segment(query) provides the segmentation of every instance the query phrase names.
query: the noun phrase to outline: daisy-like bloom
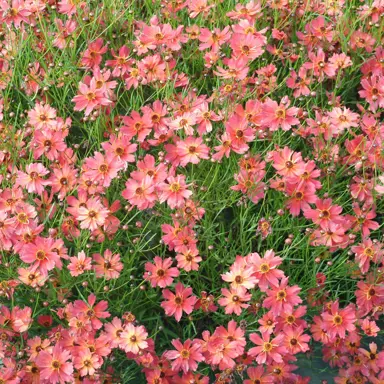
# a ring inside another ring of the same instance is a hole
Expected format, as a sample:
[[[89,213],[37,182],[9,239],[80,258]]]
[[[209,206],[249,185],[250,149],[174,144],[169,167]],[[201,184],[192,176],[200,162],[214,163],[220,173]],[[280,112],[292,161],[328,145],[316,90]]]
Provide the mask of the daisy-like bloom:
[[[44,180],[43,177],[47,175],[49,172],[42,164],[38,163],[31,163],[26,166],[26,172],[18,171],[17,174],[16,184],[14,185],[19,185],[26,188],[29,193],[35,193],[42,194],[45,186],[50,184],[49,180]]]
[[[110,313],[106,310],[108,307],[108,303],[103,300],[95,305],[96,301],[96,297],[93,293],[88,296],[88,303],[81,300],[75,300],[73,307],[73,313],[75,314],[84,315],[86,320],[90,320],[94,330],[97,330],[101,328],[103,324],[99,319],[101,318],[104,319],[109,317]]]
[[[114,317],[114,318],[111,323],[107,323],[104,325],[104,329],[106,337],[110,344],[112,348],[116,348],[120,345],[122,341],[121,339],[121,335],[124,330],[124,327],[122,322],[120,318]]]
[[[30,24],[30,20],[29,17],[32,13],[29,8],[29,4],[21,0],[14,0],[10,1],[4,1],[0,2],[0,7],[2,11],[1,21],[9,25],[13,23],[16,28],[20,27],[22,22],[27,23],[25,24]]]
[[[207,4],[207,0],[197,0],[189,2],[188,3],[189,17],[193,19],[197,17],[200,13],[205,17],[207,17],[211,8],[215,6],[213,5],[214,4],[210,5]]]
[[[383,284],[368,284],[363,281],[359,281],[357,284],[357,289],[355,292],[356,299],[356,303],[358,307],[358,313],[364,316],[370,312],[374,307],[382,305],[384,302],[384,288]]]
[[[383,255],[382,244],[378,242],[373,242],[371,239],[367,238],[357,245],[351,247],[351,251],[355,253],[355,259],[358,264],[360,269],[362,273],[367,273],[370,267],[371,261],[375,263],[379,262],[383,259]]]
[[[74,366],[79,372],[81,376],[94,375],[95,371],[100,368],[103,362],[102,358],[96,354],[91,352],[88,348],[84,350],[80,350],[78,354],[74,359]]]
[[[224,306],[226,314],[230,314],[234,313],[239,316],[244,308],[248,308],[250,304],[246,304],[251,298],[251,296],[243,286],[241,286],[234,288],[230,288],[230,290],[223,288],[221,290],[223,297],[218,300],[219,305]]]
[[[173,261],[170,257],[163,260],[158,256],[154,256],[154,264],[147,262],[145,265],[145,271],[144,278],[150,282],[152,287],[160,286],[160,288],[164,288],[172,284],[174,277],[179,276],[179,270],[175,267],[171,267]]]
[[[151,177],[146,175],[140,180],[136,180],[132,178],[128,179],[126,183],[126,188],[122,192],[122,196],[129,201],[129,203],[135,206],[140,210],[143,210],[154,206],[157,197],[155,193],[155,187],[153,181]]]
[[[247,289],[251,289],[254,288],[257,282],[257,278],[252,274],[254,274],[254,270],[252,266],[246,266],[243,262],[236,260],[227,273],[221,275],[222,279],[227,282],[230,283],[233,288],[243,287]]]
[[[103,255],[97,254],[93,254],[92,256],[95,263],[94,268],[95,273],[96,277],[101,277],[107,280],[116,279],[120,276],[120,272],[122,271],[124,266],[120,259],[120,254],[113,254],[111,250],[106,249]]]
[[[193,313],[192,312],[195,304],[198,298],[192,295],[192,288],[189,287],[185,288],[182,283],[178,282],[175,287],[175,294],[167,289],[163,290],[162,294],[166,301],[163,301],[161,304],[167,316],[175,316],[176,321],[180,321],[183,311],[187,314]]]
[[[313,71],[313,74],[318,77],[319,81],[323,81],[326,74],[328,77],[332,77],[336,75],[336,71],[337,67],[331,63],[326,62],[325,55],[324,51],[320,48],[317,52],[317,54],[314,52],[309,52],[308,57],[310,61],[303,64],[303,68]]]
[[[208,295],[208,293],[202,290],[201,294],[201,298],[199,298],[195,305],[195,309],[200,309],[204,312],[214,312],[217,310],[217,306],[214,305],[214,301],[215,299],[213,295]]]
[[[305,164],[302,159],[301,154],[293,151],[285,146],[283,150],[275,151],[271,153],[271,160],[273,161],[272,165],[280,176],[284,176],[288,177],[295,176],[300,176],[304,172],[305,168]]]
[[[61,168],[54,168],[49,180],[50,185],[53,193],[58,194],[58,197],[61,201],[66,196],[68,192],[72,190],[76,182],[76,170],[67,164],[63,164]]]
[[[68,266],[68,270],[70,271],[71,276],[78,276],[84,273],[84,272],[92,269],[92,260],[89,256],[88,258],[84,252],[85,251],[80,251],[77,257],[69,257],[70,263]]]
[[[370,370],[377,374],[381,371],[380,368],[383,368],[384,364],[384,353],[382,352],[378,353],[378,347],[376,343],[372,342],[373,343],[369,343],[369,350],[365,350],[364,348],[359,348],[358,351],[359,352],[366,358],[365,368],[363,372],[366,376],[369,376],[371,372],[370,371]]]
[[[30,356],[28,361],[35,361],[35,359],[39,356],[40,352],[45,350],[49,352],[52,351],[52,347],[50,346],[51,342],[47,339],[43,340],[39,337],[37,336],[33,338],[32,338],[27,341],[27,344],[29,348],[29,354]]]
[[[271,335],[268,333],[262,333],[261,337],[255,333],[251,333],[249,337],[252,342],[258,346],[251,348],[248,352],[251,356],[255,357],[256,362],[259,364],[271,364],[273,361],[279,363],[283,361],[282,357],[288,350],[283,346],[284,334],[279,334],[278,336],[271,340]]]
[[[233,51],[234,56],[238,58],[244,58],[249,61],[253,60],[260,56],[264,53],[264,49],[262,48],[266,41],[262,38],[258,38],[252,34],[245,34],[235,33],[232,37],[230,45]]]
[[[261,317],[258,321],[259,325],[260,323],[259,330],[262,333],[266,332],[271,334],[274,333],[274,332],[277,322],[276,316],[271,312],[270,311],[266,313],[265,313],[262,318]]]
[[[85,116],[88,116],[93,110],[102,106],[108,106],[113,102],[107,98],[103,89],[97,87],[97,83],[94,77],[90,82],[89,86],[82,82],[80,82],[79,89],[79,94],[75,96],[72,100],[75,104],[74,111],[81,111],[85,110]]]
[[[332,223],[338,224],[343,223],[345,219],[340,215],[342,211],[342,207],[338,205],[332,205],[332,199],[328,198],[323,200],[317,199],[315,203],[316,207],[315,210],[309,207],[303,210],[303,214],[307,219],[311,219],[314,223],[324,229],[328,227],[329,222],[334,222]]]
[[[45,130],[34,130],[34,136],[32,142],[34,147],[33,156],[35,160],[39,159],[43,155],[51,161],[59,159],[59,154],[65,151],[67,147],[64,141],[64,134],[62,131],[58,131],[43,129]]]
[[[323,312],[321,315],[324,322],[324,327],[327,332],[332,339],[338,336],[344,340],[347,331],[352,333],[356,328],[354,324],[356,321],[356,312],[354,306],[351,304],[343,309],[339,309],[339,305],[338,301],[334,301],[331,305],[328,312]]]
[[[14,220],[9,218],[8,214],[4,211],[0,209],[0,250],[10,250],[12,246],[12,242],[11,239],[13,234],[14,228],[13,226]]]
[[[109,155],[105,156],[99,152],[95,152],[94,157],[86,158],[84,166],[85,169],[84,176],[92,180],[100,183],[104,187],[109,187],[111,182],[118,174],[119,170],[123,169],[123,163],[121,162],[113,156]]]
[[[161,183],[157,186],[161,190],[159,201],[163,202],[167,201],[169,207],[173,209],[182,207],[185,203],[185,200],[189,198],[193,192],[187,189],[188,185],[186,184],[184,175],[177,175],[176,177],[170,176],[167,179],[167,183]]]
[[[132,144],[128,136],[124,135],[120,135],[116,137],[115,135],[111,135],[108,141],[101,143],[102,147],[108,155],[116,157],[120,160],[126,165],[126,163],[135,161],[134,153],[136,153],[137,149],[137,144]]]
[[[298,112],[298,108],[294,107],[288,108],[290,103],[289,99],[286,97],[281,100],[280,104],[274,101],[269,98],[264,102],[262,109],[262,124],[271,131],[276,131],[280,126],[284,131],[288,131],[293,125],[297,125],[301,122],[296,118]]]
[[[128,323],[125,327],[123,332],[120,335],[121,342],[120,345],[124,350],[126,352],[130,352],[134,354],[138,354],[140,350],[145,350],[148,346],[147,338],[148,334],[143,326],[135,326],[131,323]]]
[[[374,112],[376,112],[377,108],[384,108],[384,76],[369,76],[371,77],[361,79],[361,85],[363,89],[359,91],[360,98],[365,98],[370,105],[370,109]]]
[[[120,130],[123,134],[128,136],[130,139],[136,136],[139,142],[143,142],[148,135],[150,134],[151,130],[151,119],[146,115],[141,116],[139,112],[135,111],[132,111],[130,116],[123,116],[122,119],[124,123]]]
[[[232,115],[225,124],[226,133],[229,135],[230,147],[233,151],[239,154],[244,154],[249,148],[248,143],[253,141],[255,137],[255,133],[254,129],[250,127],[249,122],[245,117],[242,117],[236,114]],[[224,146],[225,141],[223,144],[224,148],[229,145]]]
[[[195,113],[187,112],[186,112],[180,116],[176,117],[175,120],[172,121],[168,123],[168,126],[174,130],[178,131],[176,130],[184,129],[186,135],[190,136],[194,134],[194,130],[193,126],[197,124],[197,119]]]
[[[12,310],[10,318],[10,323],[13,331],[22,333],[27,331],[32,323],[32,309],[29,307],[19,308],[18,306],[14,306]],[[0,320],[1,322],[1,317]]]
[[[283,263],[281,257],[275,256],[274,250],[268,250],[262,259],[258,253],[253,253],[249,254],[247,258],[247,262],[253,267],[254,275],[258,280],[257,284],[261,291],[265,292],[271,286],[278,286],[279,282],[284,276],[284,272],[276,268]]]
[[[40,287],[44,286],[44,285],[48,278],[48,274],[43,274],[38,268],[38,266],[31,266],[28,268],[19,268],[18,271],[18,277],[20,281],[27,285],[32,287],[33,288]]]
[[[344,107],[343,109],[342,109],[338,107],[334,107],[328,114],[331,120],[331,123],[336,127],[338,132],[342,132],[343,131],[347,128],[354,127],[358,127],[359,123],[359,116],[358,114],[353,112],[349,109]]]
[[[172,344],[176,350],[167,351],[165,354],[165,357],[171,360],[175,360],[172,363],[172,368],[175,372],[182,371],[186,373],[190,371],[195,372],[198,366],[198,363],[204,361],[204,357],[201,351],[201,344],[197,340],[192,341],[188,339],[183,343],[178,339],[172,340]]]
[[[377,325],[375,321],[369,321],[368,317],[367,319],[366,317],[361,323],[360,325],[362,330],[367,336],[372,337],[377,337],[378,333],[379,331],[380,333],[380,329]]]
[[[227,26],[221,31],[218,27],[211,31],[207,28],[201,28],[200,31],[199,40],[201,43],[199,47],[200,50],[210,49],[215,52],[219,51],[221,45],[230,40],[231,35],[230,28],[231,27]]]
[[[44,238],[39,236],[32,242],[27,244],[21,249],[20,254],[20,259],[24,262],[30,264],[37,268],[44,274],[56,267],[61,268],[62,264],[60,257],[57,252],[53,251],[55,240],[51,238]]]
[[[300,287],[296,286],[288,286],[288,277],[283,277],[279,284],[266,291],[267,297],[263,302],[263,307],[269,309],[277,316],[284,312],[292,310],[294,306],[302,303],[302,299],[298,295],[301,289]]]
[[[71,381],[73,377],[73,367],[72,363],[67,360],[71,360],[71,353],[67,349],[63,349],[58,342],[53,348],[52,352],[45,351],[41,351],[39,355],[36,360],[36,364],[40,370],[40,380],[46,380],[50,383],[54,384],[57,383],[64,384]]]
[[[177,153],[180,158],[180,162],[181,166],[186,166],[188,163],[197,164],[199,163],[201,159],[209,159],[209,148],[203,143],[203,139],[200,137],[195,138],[195,137],[190,136],[183,140],[178,141],[177,146]]]
[[[253,25],[256,19],[261,17],[262,13],[261,4],[252,0],[244,4],[240,3],[236,4],[235,9],[231,11],[226,13],[226,16],[233,20],[240,20],[240,23],[244,21],[244,19],[249,22]]]
[[[260,365],[256,367],[251,367],[247,369],[247,374],[249,378],[249,379],[245,380],[243,384],[271,384],[275,381],[272,375],[265,373],[265,368]]]
[[[105,208],[97,197],[88,199],[86,206],[81,206],[78,210],[78,214],[77,218],[80,222],[80,228],[84,229],[88,229],[92,231],[96,230],[98,227],[103,225],[109,213],[109,210]]]
[[[302,327],[295,328],[288,328],[284,330],[285,336],[283,345],[284,345],[289,353],[293,354],[301,353],[305,352],[309,350],[308,342],[309,342],[311,338],[309,335],[303,334],[304,331]]]
[[[56,110],[47,104],[43,104],[37,103],[33,109],[28,112],[29,122],[34,128],[39,129],[49,129],[55,127],[57,123],[56,120]]]
[[[188,249],[184,250],[175,256],[178,263],[176,267],[181,268],[188,272],[192,271],[193,270],[197,271],[199,268],[199,264],[202,260],[198,253],[198,250],[194,249]]]

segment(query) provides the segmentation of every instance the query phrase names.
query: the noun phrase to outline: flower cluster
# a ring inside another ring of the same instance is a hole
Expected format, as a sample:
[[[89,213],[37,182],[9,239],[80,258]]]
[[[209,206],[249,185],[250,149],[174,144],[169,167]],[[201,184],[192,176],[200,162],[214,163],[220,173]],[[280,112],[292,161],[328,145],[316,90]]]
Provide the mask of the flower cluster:
[[[314,367],[311,377],[301,373],[307,359],[323,358],[337,384],[384,383],[384,354],[382,322],[384,314],[384,243],[382,232],[384,209],[384,94],[383,1],[274,0],[258,1],[187,0],[130,2],[61,0],[0,0],[0,66],[0,384],[133,383],[164,384],[307,383],[321,375]]]

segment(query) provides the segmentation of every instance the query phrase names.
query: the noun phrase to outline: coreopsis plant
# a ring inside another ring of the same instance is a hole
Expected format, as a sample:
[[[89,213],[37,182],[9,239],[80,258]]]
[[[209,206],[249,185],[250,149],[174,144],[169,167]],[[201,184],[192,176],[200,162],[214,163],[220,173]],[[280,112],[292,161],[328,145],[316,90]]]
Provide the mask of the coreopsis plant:
[[[384,74],[383,1],[192,0],[114,1],[52,1],[0,0],[0,384],[133,383],[164,384],[269,384],[327,382],[331,376],[336,384],[384,383],[384,247],[383,234],[384,200]]]

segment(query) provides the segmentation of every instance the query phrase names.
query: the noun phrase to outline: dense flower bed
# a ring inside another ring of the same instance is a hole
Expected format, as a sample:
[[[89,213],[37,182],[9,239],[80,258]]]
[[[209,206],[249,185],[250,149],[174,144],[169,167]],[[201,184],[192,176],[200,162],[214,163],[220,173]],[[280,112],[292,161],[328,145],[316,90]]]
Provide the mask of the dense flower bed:
[[[384,1],[268,0],[237,2],[230,0],[165,0],[161,1],[1,0],[0,47],[0,383],[148,383],[152,384],[263,383],[308,383],[321,377],[314,367],[311,376],[301,377],[298,363],[319,353],[335,372],[335,383],[384,383],[384,349],[380,338],[384,308],[383,236],[384,194],[384,47]]]

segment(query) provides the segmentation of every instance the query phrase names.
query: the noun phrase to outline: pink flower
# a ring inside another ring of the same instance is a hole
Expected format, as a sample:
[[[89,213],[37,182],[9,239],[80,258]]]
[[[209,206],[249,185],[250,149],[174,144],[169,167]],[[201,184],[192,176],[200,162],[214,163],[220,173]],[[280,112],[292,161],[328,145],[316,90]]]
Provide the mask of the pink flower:
[[[267,297],[263,302],[263,307],[269,309],[277,316],[286,311],[292,311],[293,307],[303,302],[298,295],[301,289],[297,286],[288,286],[288,278],[284,277],[280,282],[280,284],[272,287],[272,288],[266,291]]]
[[[117,175],[120,170],[124,168],[124,163],[115,157],[110,155],[104,155],[99,152],[95,152],[94,157],[86,158],[83,166],[85,170],[84,176],[100,184],[104,187],[109,187],[111,182]]]
[[[36,364],[40,370],[40,380],[47,380],[53,384],[57,383],[64,384],[71,381],[73,377],[73,366],[71,362],[67,361],[71,359],[71,353],[67,350],[63,349],[60,344],[56,344],[51,352],[47,351],[41,351],[39,355],[36,360]]]
[[[163,260],[158,256],[154,256],[154,264],[147,262],[145,266],[146,273],[144,274],[144,278],[150,282],[152,287],[160,286],[160,288],[164,288],[172,284],[173,278],[179,276],[179,270],[174,267],[170,268],[172,264],[172,258],[167,258]]]
[[[264,103],[262,109],[262,124],[271,131],[276,131],[280,126],[284,131],[288,131],[293,125],[297,125],[301,122],[295,117],[298,112],[298,108],[294,107],[288,108],[290,102],[288,98],[282,98],[280,105],[275,101],[274,101],[269,98]]]
[[[201,159],[209,159],[209,149],[203,142],[202,138],[198,137],[197,138],[190,136],[183,141],[181,139],[177,144],[177,154],[180,158],[180,164],[185,167],[188,163],[197,164],[199,163]]]
[[[135,326],[131,323],[128,323],[125,327],[123,332],[120,335],[121,342],[120,344],[125,351],[126,352],[130,352],[134,354],[138,354],[140,350],[148,348],[148,342],[146,341],[148,334],[143,326]]]
[[[167,183],[161,183],[157,186],[161,190],[159,201],[162,202],[167,201],[168,204],[172,209],[181,207],[185,204],[185,200],[189,198],[192,194],[192,192],[186,188],[188,187],[185,181],[185,175],[177,175],[176,177],[170,176],[167,179]]]
[[[56,267],[61,268],[62,264],[60,257],[53,249],[55,241],[51,238],[45,238],[38,236],[34,241],[25,245],[20,252],[20,256],[21,260],[29,264],[33,263],[33,265],[40,269],[40,271],[44,274]]]
[[[49,180],[44,180],[43,177],[47,175],[49,172],[42,164],[38,163],[32,163],[26,165],[26,173],[19,171],[17,173],[16,185],[19,185],[26,188],[29,193],[35,193],[42,194],[45,186],[50,184]]]
[[[336,301],[331,304],[329,312],[325,312],[321,314],[322,318],[324,322],[324,328],[332,339],[338,336],[341,338],[345,338],[347,332],[353,332],[356,328],[354,324],[356,321],[356,313],[353,305],[351,304],[343,309],[339,309],[339,303]]]
[[[43,104],[37,103],[33,109],[28,112],[29,122],[34,128],[39,129],[49,129],[53,128],[57,125],[56,116],[56,110],[47,104]]]
[[[161,303],[161,305],[165,311],[167,316],[175,316],[176,321],[180,321],[183,311],[187,314],[193,313],[192,312],[197,299],[195,296],[192,296],[192,287],[185,288],[182,283],[178,282],[175,287],[175,294],[167,289],[163,290],[163,296],[166,300]]]
[[[257,284],[261,291],[265,292],[270,286],[278,286],[279,282],[284,276],[284,272],[276,268],[283,263],[281,257],[275,256],[274,250],[268,250],[262,259],[257,253],[251,253],[248,257],[248,263],[253,266],[254,275],[258,280]]]
[[[110,313],[105,310],[109,307],[107,301],[103,300],[99,302],[95,305],[96,301],[96,295],[92,293],[88,297],[88,303],[81,300],[77,300],[74,302],[73,309],[75,315],[84,315],[86,319],[90,321],[94,330],[97,330],[101,328],[103,324],[99,319],[102,318],[102,319],[110,317]]]
[[[71,276],[75,277],[80,275],[84,273],[84,272],[92,269],[92,260],[91,258],[86,256],[84,252],[85,251],[80,251],[77,257],[69,257],[70,263],[68,266],[68,270],[70,271]]]
[[[85,116],[88,116],[93,110],[101,107],[110,105],[113,102],[107,98],[103,89],[97,87],[96,81],[93,77],[88,87],[85,83],[80,82],[79,89],[80,94],[77,95],[71,100],[76,104],[74,108],[75,111],[81,111],[85,110]]]
[[[140,180],[136,180],[131,178],[127,180],[126,184],[126,188],[122,192],[122,196],[128,200],[131,204],[137,206],[138,209],[143,210],[154,206],[157,197],[155,193],[155,186],[153,185],[153,181],[150,177],[146,175]]]
[[[92,255],[93,259],[95,262],[94,269],[96,277],[100,277],[107,280],[116,279],[120,276],[120,272],[123,270],[124,266],[120,259],[120,254],[113,254],[111,250],[106,249],[103,255],[97,254]]]
[[[198,362],[204,361],[204,357],[201,351],[201,345],[197,340],[192,341],[189,339],[182,344],[179,339],[171,341],[176,350],[168,351],[165,353],[165,357],[171,360],[175,360],[172,363],[172,369],[176,372],[182,370],[185,374],[189,371],[195,372],[198,366]]]
[[[223,297],[218,300],[219,305],[224,306],[226,314],[230,314],[234,313],[239,316],[244,308],[248,308],[250,305],[245,303],[251,300],[251,296],[243,286],[238,287],[234,288],[233,287],[229,290],[223,287],[221,290]]]
[[[178,254],[176,255],[176,259],[178,262],[177,267],[183,269],[188,272],[192,270],[193,270],[197,271],[199,268],[199,264],[202,260],[202,258],[200,257],[197,249],[185,249],[187,250],[183,250]]]
[[[88,349],[84,350],[81,350],[75,358],[74,361],[74,366],[79,372],[81,376],[93,375],[99,367],[100,368],[103,362],[102,358],[95,353],[93,353]]]
[[[294,354],[301,353],[305,352],[309,350],[308,342],[309,342],[311,338],[309,335],[303,334],[303,327],[298,327],[296,328],[287,328],[284,330],[285,336],[283,345],[284,345],[289,353]]]
[[[262,337],[261,337],[255,333],[249,335],[251,341],[258,346],[250,349],[248,353],[252,356],[256,358],[256,362],[259,364],[271,364],[273,361],[279,363],[283,362],[282,356],[287,352],[286,348],[282,344],[284,338],[284,334],[279,334],[278,336],[271,340],[271,335],[268,333],[262,333]]]
[[[103,206],[98,198],[94,197],[96,198],[91,198],[87,201],[86,206],[81,206],[78,210],[78,216],[77,218],[80,222],[80,227],[83,229],[88,229],[92,231],[97,229],[98,227],[103,225],[110,211]]]

